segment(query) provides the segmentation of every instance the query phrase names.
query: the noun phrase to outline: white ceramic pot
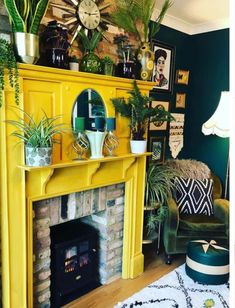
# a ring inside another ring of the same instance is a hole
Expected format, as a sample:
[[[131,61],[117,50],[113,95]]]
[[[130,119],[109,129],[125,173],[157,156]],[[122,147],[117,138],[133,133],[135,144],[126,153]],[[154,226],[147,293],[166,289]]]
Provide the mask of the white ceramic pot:
[[[147,141],[145,140],[131,140],[130,143],[131,149],[131,153],[136,154],[141,154],[146,152]]]
[[[106,134],[106,132],[95,131],[91,131],[87,130],[85,131],[88,138],[90,144],[91,154],[90,159],[104,158],[103,157],[103,147],[104,141]]]
[[[79,63],[75,62],[70,62],[69,65],[70,70],[77,71],[79,70]]]
[[[46,166],[51,164],[52,160],[52,148],[50,147],[35,148],[27,146],[25,148],[25,159],[26,165],[31,166]]]

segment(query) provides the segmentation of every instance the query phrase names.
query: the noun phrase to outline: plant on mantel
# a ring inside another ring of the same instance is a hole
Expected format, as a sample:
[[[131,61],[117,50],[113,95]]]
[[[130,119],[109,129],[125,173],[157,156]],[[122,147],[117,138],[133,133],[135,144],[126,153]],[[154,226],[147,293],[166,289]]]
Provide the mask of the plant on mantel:
[[[18,129],[10,134],[20,139],[25,145],[26,165],[31,166],[43,166],[51,164],[52,151],[52,147],[53,143],[60,143],[55,137],[64,132],[63,123],[57,123],[57,120],[62,116],[48,117],[43,110],[43,115],[37,123],[32,116],[22,109],[16,107],[19,112],[22,113],[22,116],[18,116],[18,120],[8,120],[5,122],[17,128]]]
[[[12,88],[14,87],[15,92],[14,93],[15,97],[15,101],[18,106],[19,102],[19,89],[18,72],[18,68],[17,64],[12,45],[8,42],[5,40],[0,38],[0,107],[2,106],[3,100],[3,92],[5,87],[4,72],[5,67],[8,71],[8,75],[9,83]]]
[[[146,144],[145,135],[147,129],[150,122],[164,121],[170,121],[174,119],[169,112],[164,109],[160,109],[151,107],[150,102],[151,104],[152,99],[146,95],[143,95],[140,91],[136,81],[134,79],[133,85],[133,89],[127,93],[131,95],[127,98],[127,102],[125,102],[125,98],[115,98],[111,99],[116,111],[122,116],[130,119],[131,139],[134,141],[145,141],[145,145],[143,144],[144,148],[146,148]]]

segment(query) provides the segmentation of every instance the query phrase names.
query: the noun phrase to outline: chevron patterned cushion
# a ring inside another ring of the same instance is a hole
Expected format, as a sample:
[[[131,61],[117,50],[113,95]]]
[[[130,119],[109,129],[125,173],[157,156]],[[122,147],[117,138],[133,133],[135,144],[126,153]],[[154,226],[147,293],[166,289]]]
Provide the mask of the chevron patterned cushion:
[[[214,214],[213,207],[212,195],[213,189],[213,180],[211,179],[198,180],[187,178],[176,177],[175,182],[177,190],[176,195],[176,200],[180,213],[189,214],[206,215],[210,216]]]

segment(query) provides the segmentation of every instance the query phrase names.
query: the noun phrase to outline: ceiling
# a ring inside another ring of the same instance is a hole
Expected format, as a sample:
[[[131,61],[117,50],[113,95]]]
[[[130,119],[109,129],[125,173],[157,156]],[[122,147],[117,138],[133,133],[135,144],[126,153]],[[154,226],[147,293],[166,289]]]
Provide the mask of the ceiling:
[[[167,25],[180,31],[185,32],[189,34],[194,34],[198,33],[211,31],[229,27],[229,0],[172,0],[173,4],[169,9],[164,19],[163,24]],[[153,21],[154,20],[163,4],[165,0],[156,0],[156,9],[152,17]]]

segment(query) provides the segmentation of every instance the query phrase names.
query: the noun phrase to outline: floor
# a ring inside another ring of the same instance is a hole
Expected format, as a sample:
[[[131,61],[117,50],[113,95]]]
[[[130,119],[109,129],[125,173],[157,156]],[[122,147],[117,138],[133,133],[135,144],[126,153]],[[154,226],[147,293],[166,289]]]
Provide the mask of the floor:
[[[185,255],[179,255],[174,258],[171,265],[165,265],[164,253],[157,256],[154,250],[152,245],[145,245],[143,250],[145,257],[145,269],[144,273],[140,276],[134,279],[122,280],[124,279],[118,279],[108,285],[99,287],[88,294],[83,296],[76,300],[63,307],[66,308],[112,308],[118,303],[126,299],[146,286],[151,283],[163,276],[185,262]]]

